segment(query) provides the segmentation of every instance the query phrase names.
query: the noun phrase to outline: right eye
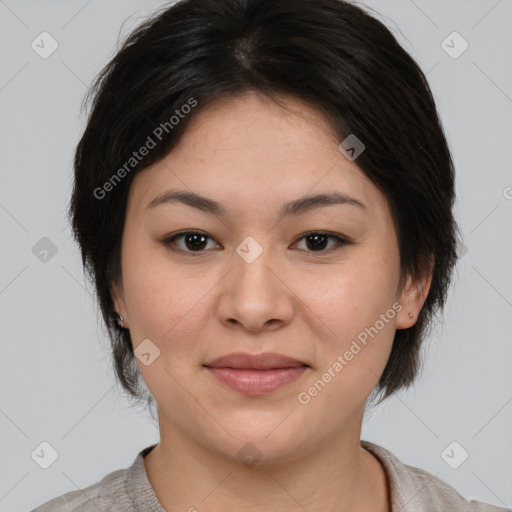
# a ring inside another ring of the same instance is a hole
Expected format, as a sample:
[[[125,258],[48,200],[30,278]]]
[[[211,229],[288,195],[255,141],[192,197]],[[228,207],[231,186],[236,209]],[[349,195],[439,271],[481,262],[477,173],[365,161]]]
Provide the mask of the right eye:
[[[163,240],[163,244],[173,250],[189,253],[198,252],[206,252],[203,250],[207,243],[207,239],[214,240],[204,232],[194,231],[186,231],[171,236]],[[175,246],[177,240],[182,240],[183,244],[177,248]]]

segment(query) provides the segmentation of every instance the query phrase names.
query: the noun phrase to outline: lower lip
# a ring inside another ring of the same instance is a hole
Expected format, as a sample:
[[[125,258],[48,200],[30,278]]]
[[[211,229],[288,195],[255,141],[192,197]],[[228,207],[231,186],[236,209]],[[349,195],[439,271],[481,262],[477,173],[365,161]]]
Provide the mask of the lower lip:
[[[206,367],[217,379],[232,389],[238,391],[247,395],[256,396],[264,395],[298,379],[309,368],[304,366],[264,370],[223,368],[216,368]]]

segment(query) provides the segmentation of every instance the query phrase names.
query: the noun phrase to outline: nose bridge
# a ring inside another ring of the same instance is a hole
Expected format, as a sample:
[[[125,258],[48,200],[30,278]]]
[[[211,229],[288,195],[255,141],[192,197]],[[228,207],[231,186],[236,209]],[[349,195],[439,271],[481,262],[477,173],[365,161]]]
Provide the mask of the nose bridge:
[[[269,236],[264,240],[262,235],[257,238],[252,236],[247,236],[236,248],[236,257],[234,258],[236,281],[241,284],[246,284],[253,287],[257,285],[261,287],[262,284],[268,285],[267,281],[275,279],[275,275],[271,272],[272,262],[272,251],[269,244]]]
[[[237,321],[250,330],[257,330],[270,320],[283,320],[287,322],[292,310],[287,297],[286,288],[278,277],[277,264],[274,257],[275,253],[269,246],[270,237],[259,236],[259,242],[255,236],[247,236],[236,248],[233,257],[233,269],[230,273],[229,282],[221,301],[219,312],[224,320]]]

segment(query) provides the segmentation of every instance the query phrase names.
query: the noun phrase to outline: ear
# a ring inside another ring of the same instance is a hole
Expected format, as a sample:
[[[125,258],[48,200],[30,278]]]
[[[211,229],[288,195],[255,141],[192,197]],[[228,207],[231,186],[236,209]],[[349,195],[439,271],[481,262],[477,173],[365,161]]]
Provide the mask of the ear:
[[[112,298],[114,303],[115,311],[119,314],[123,316],[124,320],[123,322],[119,321],[119,324],[123,327],[128,327],[128,314],[126,309],[126,305],[124,297],[124,291],[122,283],[112,283]]]
[[[425,301],[428,295],[430,289],[433,273],[433,262],[429,265],[424,265],[422,275],[416,278],[408,276],[400,296],[399,301],[402,306],[402,310],[397,314],[396,329],[404,329],[409,328],[415,324]],[[412,319],[410,314],[413,315]]]

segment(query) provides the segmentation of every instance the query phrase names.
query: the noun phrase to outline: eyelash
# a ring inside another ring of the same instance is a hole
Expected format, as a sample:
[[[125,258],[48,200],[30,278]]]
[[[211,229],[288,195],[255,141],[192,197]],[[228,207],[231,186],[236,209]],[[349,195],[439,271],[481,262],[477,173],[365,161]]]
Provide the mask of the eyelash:
[[[335,246],[325,250],[313,251],[306,250],[306,252],[316,255],[329,254],[334,251],[341,249],[344,246],[352,244],[351,241],[338,235],[334,235],[327,232],[319,231],[311,231],[302,235],[295,243],[300,241],[313,235],[318,235],[332,239],[337,241]],[[193,234],[202,235],[209,239],[213,240],[213,238],[203,232],[197,231],[185,231],[166,238],[162,241],[164,245],[174,251],[189,254],[191,255],[204,253],[206,250],[191,251],[189,250],[172,247],[175,240],[186,235]]]

